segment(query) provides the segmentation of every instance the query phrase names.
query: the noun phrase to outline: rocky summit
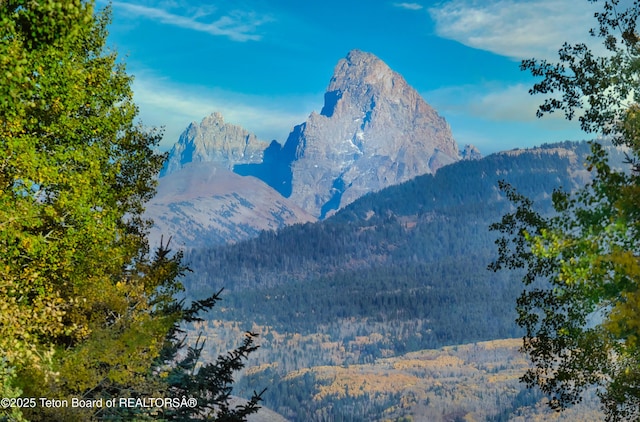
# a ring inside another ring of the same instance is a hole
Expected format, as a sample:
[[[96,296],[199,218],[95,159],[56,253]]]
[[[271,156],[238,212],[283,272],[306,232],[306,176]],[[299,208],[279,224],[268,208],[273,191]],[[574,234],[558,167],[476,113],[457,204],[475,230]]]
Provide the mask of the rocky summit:
[[[260,140],[253,134],[241,127],[224,122],[223,116],[216,112],[203,119],[200,123],[192,122],[182,134],[170,153],[169,158],[159,176],[165,176],[183,168],[187,163],[208,162],[214,163],[220,167],[232,169],[234,165],[262,162],[264,149],[269,145]]]
[[[235,168],[239,173],[256,175],[264,180],[311,214],[320,218],[324,218],[367,193],[409,180],[421,174],[434,173],[437,169],[460,159],[458,148],[447,122],[397,73],[392,70],[381,60],[372,54],[354,49],[337,64],[324,97],[324,106],[319,113],[313,112],[304,123],[295,127],[282,147],[271,145],[269,154],[265,153],[265,161],[276,164],[278,171],[268,171],[262,166],[239,166]],[[275,175],[279,171],[282,180],[265,180],[265,174]],[[281,173],[284,167],[289,173]]]
[[[472,145],[459,152],[448,123],[402,77],[374,55],[358,50],[353,50],[337,64],[324,97],[324,104],[320,112],[312,112],[305,123],[295,126],[283,144],[273,140],[269,145],[242,128],[225,122],[219,113],[214,113],[199,123],[194,122],[189,125],[173,148],[161,176],[165,176],[175,173],[190,163],[206,162],[220,169],[228,169],[241,176],[253,176],[264,182],[288,200],[288,204],[297,206],[314,218],[324,219],[365,194],[404,182],[422,174],[433,174],[441,167],[462,159],[473,159],[481,156]],[[159,185],[167,184],[161,177]]]

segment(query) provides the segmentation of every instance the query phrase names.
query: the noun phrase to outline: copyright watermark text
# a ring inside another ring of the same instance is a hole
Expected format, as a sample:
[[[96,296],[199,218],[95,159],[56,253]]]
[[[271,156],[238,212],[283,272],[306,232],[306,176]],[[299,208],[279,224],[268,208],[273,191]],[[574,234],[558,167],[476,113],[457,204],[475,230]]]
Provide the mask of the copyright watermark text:
[[[51,399],[42,397],[36,398],[4,398],[0,399],[0,407],[5,409],[8,408],[34,408],[38,407],[49,408],[147,408],[195,408],[198,404],[197,399],[183,396],[178,398],[154,397],[136,398],[82,399],[78,398],[64,399]]]

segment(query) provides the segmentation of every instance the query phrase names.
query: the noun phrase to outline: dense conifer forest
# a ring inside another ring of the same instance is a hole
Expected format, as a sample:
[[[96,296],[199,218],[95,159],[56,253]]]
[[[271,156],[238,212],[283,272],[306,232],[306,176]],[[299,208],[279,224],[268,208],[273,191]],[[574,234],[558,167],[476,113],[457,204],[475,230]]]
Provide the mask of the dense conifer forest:
[[[514,301],[523,289],[517,274],[491,272],[486,268],[495,257],[495,235],[488,226],[509,210],[510,204],[498,189],[498,181],[505,180],[526,196],[533,198],[542,213],[551,213],[551,195],[555,189],[573,190],[586,182],[588,175],[582,164],[589,153],[588,143],[565,143],[495,154],[476,161],[464,161],[442,168],[434,175],[425,175],[398,186],[367,195],[321,223],[292,226],[278,232],[264,232],[255,239],[223,247],[186,251],[186,262],[194,271],[186,281],[188,294],[199,296],[224,287],[221,309],[211,316],[212,320],[226,321],[238,329],[262,331],[261,348],[257,364],[268,364],[268,369],[251,372],[241,385],[267,384],[266,405],[273,408],[297,406],[282,402],[282,389],[292,388],[307,396],[318,387],[310,374],[295,381],[304,385],[291,386],[287,373],[312,366],[369,364],[383,358],[424,349],[521,336],[515,321]],[[362,405],[346,400],[333,403],[336,408],[350,409]],[[380,406],[397,399],[386,395]],[[309,420],[294,411],[296,420]],[[373,408],[378,401],[372,399],[366,402]],[[205,325],[197,328],[206,332],[211,328]]]

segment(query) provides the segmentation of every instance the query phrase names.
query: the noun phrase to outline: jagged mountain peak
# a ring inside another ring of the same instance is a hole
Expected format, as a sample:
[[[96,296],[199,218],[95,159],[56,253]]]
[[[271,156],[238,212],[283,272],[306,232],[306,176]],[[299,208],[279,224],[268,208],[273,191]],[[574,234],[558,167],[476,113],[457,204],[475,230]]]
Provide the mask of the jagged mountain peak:
[[[388,99],[399,101],[407,91],[412,90],[402,76],[393,70],[384,62],[373,54],[357,50],[351,50],[347,56],[339,61],[336,66],[325,95],[325,104],[320,114],[330,118],[336,111],[336,107],[340,104],[345,108],[355,107],[365,110],[371,110],[375,105],[376,98]]]
[[[168,159],[160,175],[165,176],[182,168],[187,164],[193,162],[212,162],[229,169],[238,164],[258,163],[262,161],[264,149],[268,146],[266,142],[259,140],[256,135],[239,126],[225,122],[221,113],[215,112],[203,118],[200,123],[192,122],[181,135],[177,143],[173,146]]]
[[[225,124],[223,115],[219,112],[216,111],[207,116],[202,120],[202,124],[224,125]]]
[[[352,50],[347,55],[337,63],[329,85],[328,90],[337,89],[352,89],[357,87],[362,84],[374,85],[378,83],[388,86],[388,83],[393,77],[402,79],[402,77],[391,69],[386,63],[373,54],[359,50]]]
[[[181,136],[171,153],[162,175],[168,174],[191,162],[213,162],[239,174],[257,177],[315,217],[324,218],[365,194],[407,181],[419,175],[436,172],[440,168],[462,158],[447,121],[435,111],[402,76],[373,54],[359,50],[352,50],[336,64],[324,97],[324,104],[320,113],[312,112],[306,121],[294,127],[283,146],[275,141],[269,145],[243,129],[225,122],[219,112],[208,116],[199,124],[193,122]]]
[[[320,113],[312,113],[295,136],[290,135],[284,149],[296,152],[291,161],[292,179],[291,198],[309,212],[322,218],[367,193],[408,180],[421,174],[433,173],[442,166],[460,160],[459,151],[448,124],[401,76],[373,54],[353,49],[337,64],[324,97],[324,105]]]

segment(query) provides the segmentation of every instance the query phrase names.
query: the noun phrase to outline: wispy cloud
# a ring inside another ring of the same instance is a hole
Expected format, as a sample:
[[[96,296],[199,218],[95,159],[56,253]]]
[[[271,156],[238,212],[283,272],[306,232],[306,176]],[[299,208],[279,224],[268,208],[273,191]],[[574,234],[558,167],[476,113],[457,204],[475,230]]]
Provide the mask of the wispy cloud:
[[[415,3],[402,2],[400,3],[393,3],[394,6],[397,7],[409,10],[420,10],[424,8],[421,4]]]
[[[293,97],[279,98],[244,95],[220,89],[179,84],[173,83],[150,72],[137,71],[133,86],[135,100],[140,109],[140,116],[143,123],[148,126],[165,127],[165,135],[161,145],[162,149],[169,149],[177,140],[188,124],[194,121],[198,122],[214,111],[220,112],[227,122],[241,126],[254,133],[262,140],[269,141],[276,139],[282,143],[294,125],[304,122],[311,111],[322,105],[322,93],[311,97]]]
[[[486,154],[513,147],[529,147],[546,142],[553,142],[568,139],[578,140],[586,138],[577,121],[567,121],[561,113],[546,115],[541,120],[536,117],[536,111],[543,99],[537,96],[528,95],[528,86],[523,84],[503,85],[497,82],[478,85],[453,86],[426,92],[423,97],[444,116],[451,125],[455,139],[462,145],[470,143],[478,147],[482,153]]]
[[[596,23],[592,17],[596,7],[585,2],[576,5],[576,0],[538,0],[528,1],[506,0],[453,0],[428,10],[436,25],[436,31],[439,36],[457,41],[468,46],[489,51],[518,60],[532,57],[557,59],[557,52],[563,42],[583,42],[589,40],[588,30]]]
[[[273,20],[268,16],[260,16],[252,11],[233,10],[223,14],[214,6],[188,7],[181,8],[176,2],[164,2],[155,6],[150,6],[118,1],[114,1],[112,6],[122,11],[132,17],[140,17],[156,21],[165,24],[210,34],[216,36],[223,36],[238,42],[257,41],[261,39],[261,35],[257,33],[257,29],[262,25]],[[185,13],[176,13],[171,9],[179,9]]]
[[[494,122],[507,122],[518,123],[533,122],[537,120],[536,113],[538,107],[545,98],[529,95],[529,86],[523,84],[503,85],[495,83],[477,85],[453,86],[427,92],[424,97],[444,114],[463,115]],[[566,122],[562,113],[555,113],[545,118],[545,122],[554,124]]]

